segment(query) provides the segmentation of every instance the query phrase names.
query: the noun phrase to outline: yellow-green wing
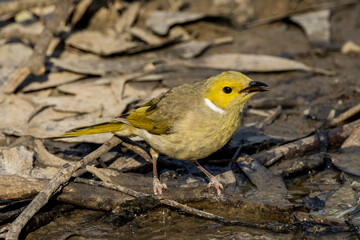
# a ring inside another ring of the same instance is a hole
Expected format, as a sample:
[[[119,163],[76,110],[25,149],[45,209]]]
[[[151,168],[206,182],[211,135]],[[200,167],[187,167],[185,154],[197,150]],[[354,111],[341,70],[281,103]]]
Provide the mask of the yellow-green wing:
[[[189,85],[185,84],[180,87],[176,87],[157,97],[147,102],[138,108],[127,117],[128,122],[135,127],[140,128],[146,130],[151,133],[156,134],[170,134],[174,123],[186,115],[186,113],[192,106],[197,105],[195,99],[197,95],[195,90],[194,85]]]
[[[141,106],[138,107],[134,112],[130,113],[127,117],[128,122],[135,127],[146,130],[151,133],[156,134],[166,134],[170,128],[171,122],[167,119],[163,117],[159,116],[158,117],[156,113],[158,109],[158,104],[165,96],[169,94],[169,91],[157,97],[152,99]]]
[[[146,111],[152,107],[150,106],[146,106],[138,108],[127,117],[128,122],[135,127],[146,130],[154,134],[166,134],[169,129],[170,124],[165,121],[154,121],[153,119],[149,118],[149,115],[154,111],[156,111],[156,109],[151,111]]]

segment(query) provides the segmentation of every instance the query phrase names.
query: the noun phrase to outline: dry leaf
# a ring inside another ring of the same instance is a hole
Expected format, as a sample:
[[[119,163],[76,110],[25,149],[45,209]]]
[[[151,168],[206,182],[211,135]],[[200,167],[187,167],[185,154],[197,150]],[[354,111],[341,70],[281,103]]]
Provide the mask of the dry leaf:
[[[297,61],[284,58],[280,57],[265,55],[255,54],[245,54],[229,53],[227,54],[217,54],[210,56],[197,59],[191,60],[184,62],[184,65],[189,67],[196,68],[206,68],[228,70],[235,70],[245,72],[271,72],[290,71],[297,70],[320,73],[320,74],[331,75],[335,73],[325,70],[321,69],[313,68],[302,63]]]
[[[95,55],[86,54],[81,56],[75,55],[70,55],[60,58],[51,58],[50,61],[55,65],[65,70],[77,73],[84,74],[101,76],[111,72],[120,73],[132,73],[137,72],[142,69],[142,65],[146,62],[146,60],[136,59],[135,61],[131,61],[127,58],[122,60],[116,59],[105,59],[93,56]]]
[[[19,66],[25,63],[32,53],[33,52],[31,48],[26,46],[26,45],[19,43],[11,43],[4,45],[0,46],[0,66]]]
[[[97,31],[85,31],[87,30],[72,34],[66,41],[67,44],[79,49],[86,51],[95,53],[103,56],[107,56],[112,54],[121,53],[126,51],[139,45],[138,44],[127,40],[123,37],[109,36]]]
[[[62,59],[53,58],[49,60],[57,66],[66,70],[74,72],[83,74],[96,75],[105,75],[106,71],[105,64],[105,62],[97,59],[89,58],[85,56],[84,57],[70,58],[60,58]]]
[[[57,111],[52,107],[48,107],[34,114],[34,115],[29,122],[29,123],[34,124],[32,123],[37,123],[49,121],[60,121],[65,119],[67,118],[74,117],[79,114],[78,113],[68,112]]]
[[[345,219],[356,212],[358,207],[358,197],[357,193],[350,183],[350,182],[345,181],[340,188],[330,194],[326,199],[324,208],[321,209],[321,216],[330,216],[335,219]]]
[[[100,117],[100,111],[95,113],[78,115],[78,116],[66,119],[61,121],[48,121],[12,126],[4,129],[4,133],[14,135],[21,136],[28,135],[32,136],[36,138],[44,138],[53,137],[64,133],[72,129],[80,127],[88,126],[105,122],[110,121],[114,119],[113,117],[104,118]],[[59,139],[59,140],[69,142],[87,142],[102,143],[109,139],[113,135],[110,133],[106,133],[104,134],[100,134],[70,138]]]
[[[20,95],[10,95],[5,97],[4,101],[0,104],[0,129],[4,129],[13,126],[22,125],[26,124],[28,120],[32,114],[35,109],[35,107],[27,101]]]
[[[154,32],[160,35],[165,35],[169,32],[170,27],[176,24],[180,24],[195,21],[205,17],[205,15],[201,13],[195,13],[177,12],[155,11],[153,11],[147,20],[146,22],[146,26],[148,27]]]
[[[84,15],[84,14],[92,2],[92,0],[82,0],[77,3],[79,4],[76,4],[76,7],[73,14],[71,21],[72,26],[75,26],[78,22]]]
[[[98,31],[103,33],[107,33],[114,32],[115,25],[118,18],[119,18],[119,14],[117,10],[113,8],[109,8],[104,6],[99,8],[98,8],[96,12],[94,14],[90,19],[87,29],[91,31]]]
[[[34,23],[25,25],[18,23],[12,23],[3,27],[0,31],[0,37],[3,38],[10,39],[15,38],[29,41],[34,44],[35,44],[37,40],[44,28],[44,24],[40,22],[36,22]]]
[[[341,51],[343,54],[347,54],[352,52],[357,53],[359,54],[360,52],[360,46],[351,41],[348,41],[342,46]]]
[[[145,75],[145,73],[135,73],[133,74],[129,74],[125,75],[115,78],[112,79],[111,83],[111,87],[114,94],[118,101],[119,102],[126,100],[129,104],[132,101],[137,100],[143,97],[144,95],[145,94],[140,94],[140,95],[136,93],[134,94],[129,94],[124,92],[125,86],[126,83],[130,81],[144,82],[147,81],[158,81],[162,80],[162,75],[160,74],[151,74]],[[124,95],[128,95],[125,98]]]
[[[176,55],[181,57],[185,59],[192,58],[196,57],[203,53],[206,49],[213,45],[217,45],[221,44],[230,43],[234,41],[233,37],[224,37],[216,39],[209,41],[198,41],[194,40],[184,43],[179,44],[172,49],[171,51]]]
[[[119,33],[127,32],[134,23],[136,20],[140,10],[141,3],[139,2],[132,2],[128,7],[117,20],[115,23],[115,27],[116,31],[119,35]]]
[[[31,83],[23,88],[21,91],[25,92],[39,90],[58,86],[63,84],[72,82],[77,80],[83,77],[83,75],[73,73],[65,72],[54,72],[56,73],[51,73],[39,76],[34,76],[30,77],[30,79]]]
[[[295,22],[299,24],[305,31],[310,41],[315,42],[329,42],[330,40],[330,12],[329,8],[324,10],[319,11],[306,13],[292,16],[291,19]]]
[[[0,87],[6,83],[10,78],[11,80],[11,76],[15,71],[16,73],[17,67],[13,66],[12,66],[0,66]]]
[[[202,53],[209,47],[211,46],[212,42],[210,41],[198,41],[194,40],[192,41],[180,44],[176,46],[171,50],[174,55],[179,56],[185,59],[192,58],[193,58],[200,55]]]
[[[137,38],[145,42],[149,45],[160,45],[165,41],[149,31],[140,28],[134,27],[130,29],[130,33]]]
[[[148,51],[152,49],[161,47],[162,46],[169,45],[173,43],[176,43],[181,41],[188,40],[191,38],[188,32],[179,26],[176,26],[171,29],[168,37],[163,39],[164,40],[159,41],[152,37],[148,34],[146,32],[142,32],[135,30],[135,35],[138,34],[138,36],[149,43],[150,44],[139,44],[137,47],[130,49],[127,50],[126,53],[133,54],[139,52]]]
[[[125,102],[118,102],[111,89],[110,86],[94,85],[90,83],[74,83],[72,84],[66,84],[58,87],[59,90],[63,92],[76,95],[74,96],[54,96],[46,97],[28,96],[30,100],[39,106],[54,106],[54,109],[58,111],[70,112],[85,113],[89,113],[101,110],[104,116],[112,116],[114,117],[120,114],[126,107],[127,103]]]
[[[34,152],[27,150],[24,146],[20,146],[18,147],[8,148],[6,147],[0,148],[0,173],[3,174],[15,175],[13,174],[27,178],[29,176],[32,169],[33,163]]]
[[[353,147],[360,147],[360,128],[358,128],[353,131],[353,132],[344,142],[341,147],[341,149],[343,149]]]
[[[136,97],[134,98],[141,99],[148,98],[148,97],[151,93],[159,84],[158,82],[137,82],[131,81],[133,82],[127,82],[125,85],[123,96],[123,98],[132,97]]]
[[[353,132],[345,141],[342,145],[341,148],[341,153],[337,154],[338,153],[332,154],[331,153],[331,158],[334,165],[341,170],[356,176],[360,176],[360,166],[359,162],[360,150],[360,128],[356,128]]]

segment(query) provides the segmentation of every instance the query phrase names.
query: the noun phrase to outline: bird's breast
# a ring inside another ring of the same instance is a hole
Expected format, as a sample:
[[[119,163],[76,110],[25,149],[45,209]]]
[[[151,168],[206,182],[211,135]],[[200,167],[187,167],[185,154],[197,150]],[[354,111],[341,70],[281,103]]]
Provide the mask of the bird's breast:
[[[148,142],[150,146],[161,153],[177,159],[193,161],[206,157],[218,150],[227,143],[238,128],[241,122],[241,118],[240,114],[222,114],[214,112],[208,112],[195,111],[191,112],[188,112],[184,118],[174,123],[170,134],[162,135],[155,135],[143,130],[140,135]]]

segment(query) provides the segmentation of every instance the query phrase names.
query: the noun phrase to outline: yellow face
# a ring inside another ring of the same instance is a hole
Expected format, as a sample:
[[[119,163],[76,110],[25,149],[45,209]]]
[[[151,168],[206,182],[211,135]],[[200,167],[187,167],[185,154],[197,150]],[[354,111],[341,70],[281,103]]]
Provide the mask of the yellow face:
[[[258,92],[267,90],[267,85],[259,82],[252,81],[251,79],[239,72],[233,71],[228,71],[220,74],[207,80],[205,93],[204,94],[204,98],[209,100],[217,107],[225,111],[232,106],[243,106],[247,101],[249,99]]]

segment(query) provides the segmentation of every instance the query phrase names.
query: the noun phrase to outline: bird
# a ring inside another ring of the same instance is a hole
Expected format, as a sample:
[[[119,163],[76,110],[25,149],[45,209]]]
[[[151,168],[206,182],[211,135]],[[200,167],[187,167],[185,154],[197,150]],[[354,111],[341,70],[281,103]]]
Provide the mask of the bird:
[[[245,103],[258,92],[268,91],[268,85],[258,81],[254,81],[242,73],[235,71],[226,71],[202,81],[187,83],[171,88],[166,92],[138,106],[131,112],[120,116],[111,121],[94,125],[74,129],[64,134],[54,137],[60,138],[111,132],[118,136],[123,137],[139,136],[149,144],[153,163],[153,190],[155,195],[162,195],[162,190],[167,188],[166,184],[160,182],[157,170],[157,160],[160,153],[176,159],[189,161],[199,168],[209,179],[208,187],[214,186],[219,197],[222,193],[223,186],[212,174],[199,164],[197,160],[204,158],[222,148],[231,138],[241,124],[243,117],[243,111]]]

